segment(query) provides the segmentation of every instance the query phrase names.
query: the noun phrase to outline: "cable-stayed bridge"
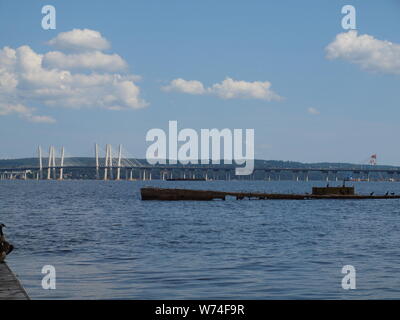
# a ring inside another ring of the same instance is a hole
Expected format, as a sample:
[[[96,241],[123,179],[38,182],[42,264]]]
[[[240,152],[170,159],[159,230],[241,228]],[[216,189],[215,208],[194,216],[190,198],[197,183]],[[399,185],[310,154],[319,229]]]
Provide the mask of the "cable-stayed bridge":
[[[28,179],[43,180],[86,179],[109,180],[148,180],[159,179],[163,180],[174,179],[193,179],[216,180],[247,179],[278,180],[289,179],[297,181],[319,180],[334,181],[351,178],[352,180],[369,181],[374,176],[376,180],[400,180],[400,168],[393,167],[385,168],[377,167],[375,162],[368,166],[340,167],[331,167],[327,168],[310,166],[302,168],[262,167],[256,167],[253,173],[248,176],[236,176],[235,171],[236,166],[227,164],[200,164],[196,165],[192,164],[183,165],[181,164],[151,165],[146,162],[135,159],[120,145],[114,149],[110,144],[106,145],[105,150],[100,150],[99,145],[95,143],[94,158],[90,158],[90,161],[82,161],[66,154],[64,146],[60,149],[57,158],[55,146],[50,146],[48,153],[44,155],[42,148],[38,147],[36,165],[8,167],[0,168],[0,180]],[[376,160],[376,155],[371,156]]]

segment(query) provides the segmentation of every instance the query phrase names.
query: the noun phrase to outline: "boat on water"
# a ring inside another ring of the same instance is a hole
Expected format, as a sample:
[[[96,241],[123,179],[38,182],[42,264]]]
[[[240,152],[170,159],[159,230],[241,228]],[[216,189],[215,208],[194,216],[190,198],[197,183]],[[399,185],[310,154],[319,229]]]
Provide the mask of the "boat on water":
[[[373,199],[400,199],[400,195],[391,194],[387,193],[383,195],[374,195],[374,193],[367,195],[361,195],[355,193],[354,187],[348,187],[344,186],[338,187],[330,187],[312,187],[312,194],[293,194],[271,193],[243,192],[231,192],[204,190],[179,189],[159,188],[147,187],[141,188],[141,199],[144,200],[173,201],[200,201],[225,200],[229,197],[233,197],[237,200],[249,199],[250,200],[327,200],[332,199],[343,200],[350,199],[354,200]]]

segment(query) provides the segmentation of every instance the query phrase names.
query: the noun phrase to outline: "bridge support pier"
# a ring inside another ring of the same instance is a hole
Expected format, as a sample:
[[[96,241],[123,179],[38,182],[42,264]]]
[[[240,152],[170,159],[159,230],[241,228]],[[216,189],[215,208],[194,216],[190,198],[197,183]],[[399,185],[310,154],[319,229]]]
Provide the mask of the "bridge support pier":
[[[308,183],[309,179],[309,172],[306,170],[304,170],[303,173],[304,181],[307,181]]]

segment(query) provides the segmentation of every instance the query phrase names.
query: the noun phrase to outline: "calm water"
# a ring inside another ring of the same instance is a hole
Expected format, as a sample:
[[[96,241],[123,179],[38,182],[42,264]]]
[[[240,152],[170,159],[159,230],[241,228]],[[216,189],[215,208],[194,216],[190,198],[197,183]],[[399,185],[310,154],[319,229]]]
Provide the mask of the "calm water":
[[[309,192],[312,185],[324,186],[325,182],[222,182],[164,182],[40,181],[0,181],[0,221],[9,226],[4,230],[17,249],[8,258],[9,264],[18,275],[31,297],[35,299],[55,298],[60,299],[82,298],[97,299],[277,299],[320,298],[325,299],[400,298],[400,200],[328,201],[251,201],[177,202],[140,202],[139,188],[145,185],[196,188],[203,189],[284,192]],[[400,183],[361,183],[355,184],[359,193],[392,191],[400,194]],[[346,291],[341,288],[341,268],[349,263],[357,269],[357,290]],[[44,265],[54,265],[57,272],[57,290],[43,290],[41,286],[41,270]]]

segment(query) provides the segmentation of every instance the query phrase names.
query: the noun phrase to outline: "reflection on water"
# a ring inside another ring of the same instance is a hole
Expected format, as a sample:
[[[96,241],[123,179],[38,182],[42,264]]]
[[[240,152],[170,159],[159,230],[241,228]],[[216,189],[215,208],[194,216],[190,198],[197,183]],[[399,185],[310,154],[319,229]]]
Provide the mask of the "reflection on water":
[[[39,181],[0,181],[0,221],[7,225],[7,235],[17,248],[8,258],[9,264],[18,275],[32,298],[75,299],[83,298],[96,299],[116,298],[121,299],[276,299],[315,298],[331,299],[346,298],[400,298],[400,253],[399,248],[400,232],[400,200],[266,201],[162,202],[140,202],[139,188],[146,185],[233,191],[309,192],[313,185],[324,185],[324,182],[265,182],[261,181],[167,182]],[[400,183],[363,183],[355,183],[358,193],[383,193],[387,191],[400,193]],[[355,266],[357,273],[357,291],[344,291],[341,286],[341,268],[348,264]],[[41,270],[44,265],[54,265],[57,272],[57,289],[49,291],[41,288]]]

